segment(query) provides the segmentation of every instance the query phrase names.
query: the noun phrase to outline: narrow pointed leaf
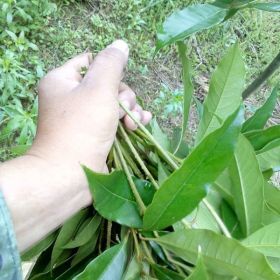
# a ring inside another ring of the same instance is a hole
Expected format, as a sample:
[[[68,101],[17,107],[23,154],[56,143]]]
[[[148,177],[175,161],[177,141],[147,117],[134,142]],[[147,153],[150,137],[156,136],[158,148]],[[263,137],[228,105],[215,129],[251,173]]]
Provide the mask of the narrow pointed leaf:
[[[148,207],[144,216],[144,227],[147,229],[160,229],[173,224],[187,215],[195,208],[207,193],[207,188],[215,181],[218,176],[225,168],[228,164],[233,154],[239,133],[243,114],[242,110],[239,110],[226,120],[222,127],[218,129],[206,137],[193,151],[183,163],[181,167],[170,176],[156,193],[152,202]]]
[[[115,280],[121,280],[123,273],[125,269],[125,265],[127,257],[126,248],[126,242],[125,242],[110,248],[100,255],[87,265],[83,272],[76,276],[73,280],[87,280],[91,279],[100,280],[109,280],[113,278]]]
[[[184,278],[180,275],[179,274],[172,271],[164,267],[155,264],[151,265],[151,266],[158,280],[184,280]]]
[[[270,169],[274,171],[275,172],[280,170],[280,138],[269,143],[263,148],[257,152],[257,157],[260,167],[262,171],[266,171]]]
[[[241,229],[240,224],[237,217],[235,213],[231,207],[227,202],[223,201],[222,202],[220,206],[220,215],[224,223],[231,234],[233,238],[239,239],[244,238],[244,235],[242,233]]]
[[[57,232],[54,232],[50,234],[41,241],[34,246],[32,248],[25,252],[21,256],[22,261],[28,261],[37,256],[51,246],[51,245],[54,241],[57,235]]]
[[[207,270],[204,264],[203,259],[200,255],[197,262],[194,270],[191,275],[186,279],[189,280],[209,280],[209,279],[208,275]]]
[[[262,106],[256,111],[254,115],[245,121],[242,128],[242,132],[244,132],[252,130],[262,129],[265,125],[268,120],[271,116],[275,107],[278,95],[279,89],[279,85],[277,85],[273,90],[271,94],[263,106]]]
[[[264,190],[265,202],[269,208],[270,208],[275,212],[280,215],[280,190],[271,184],[272,183],[265,182],[264,186]]]
[[[204,137],[219,127],[224,120],[230,115],[240,106],[242,91],[244,86],[245,68],[239,47],[236,43],[227,53],[219,64],[212,77],[210,83],[209,92],[204,102],[203,115],[199,125],[196,142],[197,143]]]
[[[76,248],[81,246],[87,243],[91,238],[93,234],[97,231],[101,221],[101,217],[97,214],[98,215],[95,215],[83,229],[79,232],[77,234],[73,240],[70,240],[67,244],[62,247],[66,249]]]
[[[261,149],[265,146],[271,142],[276,140],[279,139],[280,139],[280,125],[275,125],[265,129],[256,130],[244,133],[244,134],[246,137],[250,142],[256,151],[262,150]]]
[[[184,87],[183,104],[183,120],[180,138],[175,149],[175,154],[179,149],[184,137],[187,125],[192,98],[193,92],[193,85],[191,79],[191,63],[187,56],[186,52],[187,50],[186,46],[183,42],[179,42],[177,43],[179,55],[183,68],[183,83]]]
[[[246,247],[254,249],[259,251],[265,255],[265,256],[276,257],[280,258],[280,222],[276,222],[276,223],[271,224],[264,227],[255,232],[244,240],[242,242]]]
[[[140,277],[141,272],[141,268],[142,264],[138,262],[136,256],[133,256],[133,257],[129,263],[126,271],[122,278],[122,280],[138,280]]]
[[[75,266],[80,263],[90,255],[94,252],[97,242],[99,236],[99,232],[95,232],[87,243],[78,248],[78,249],[72,261],[71,260],[71,265],[72,267]]]
[[[236,276],[242,280],[279,280],[280,276],[272,270],[265,257],[260,253],[254,250],[247,248],[234,239],[230,239],[208,230],[189,229],[191,230],[182,230],[157,238],[156,241],[165,248],[171,251],[188,262],[195,264],[199,255],[201,255],[208,270],[224,276],[229,275]]]
[[[162,130],[159,125],[156,119],[157,118],[155,118],[151,120],[150,124],[152,132],[152,134],[155,139],[160,145],[160,146],[166,150],[169,150],[170,148],[170,144],[169,140],[167,136]]]
[[[77,231],[80,224],[85,220],[88,213],[88,209],[83,209],[72,217],[66,221],[60,230],[57,238],[54,245],[51,258],[51,267],[53,267],[54,263],[57,261],[64,251],[63,246],[67,244],[75,234]]]
[[[250,8],[255,8],[261,10],[272,12],[280,12],[280,3],[254,3],[250,5]]]
[[[233,181],[231,191],[232,191],[235,209],[241,225],[242,230],[246,237],[261,227],[263,208],[264,204],[263,187],[264,182],[262,173],[261,173],[255,153],[249,141],[241,134],[235,151],[233,160],[229,168],[232,183]]]
[[[100,215],[109,220],[117,222],[117,223],[131,227],[135,227],[138,228],[142,226],[142,221],[139,212],[137,204],[134,198],[128,182],[124,172],[120,171],[115,171],[108,175],[96,173],[85,167],[84,168],[89,184],[90,190],[92,194],[95,208],[99,213]]]
[[[188,7],[180,11],[175,12],[168,17],[165,21],[162,26],[159,30],[157,34],[157,38],[156,49],[158,50],[163,47],[171,44],[178,41],[182,41],[191,35],[195,33],[211,27],[223,21],[227,13],[227,10],[208,4],[196,4]]]

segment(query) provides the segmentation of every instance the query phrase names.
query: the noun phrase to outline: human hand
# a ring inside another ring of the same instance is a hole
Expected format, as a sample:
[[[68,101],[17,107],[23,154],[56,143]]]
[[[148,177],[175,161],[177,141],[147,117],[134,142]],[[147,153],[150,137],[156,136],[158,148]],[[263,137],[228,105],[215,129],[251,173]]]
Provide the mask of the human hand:
[[[119,118],[123,118],[124,124],[131,129],[137,129],[136,124],[119,107],[118,100],[128,107],[143,124],[147,124],[151,118],[151,113],[143,110],[136,102],[135,93],[126,85],[121,83],[129,52],[127,44],[121,40],[117,40],[100,53],[93,59],[89,53],[82,54],[70,60],[60,67],[49,72],[41,81],[39,85],[39,118],[36,138],[29,154],[37,155],[48,160],[67,164],[72,163],[81,163],[97,171],[105,170],[106,159],[114,140]],[[83,67],[89,68],[83,79],[80,73]]]
[[[0,190],[3,194],[13,219],[19,250],[23,251],[30,247],[60,225],[68,218],[82,208],[89,205],[92,200],[85,175],[80,165],[83,164],[97,172],[106,172],[106,159],[114,140],[119,118],[123,118],[125,125],[132,129],[136,128],[134,122],[119,109],[118,98],[134,113],[136,118],[140,119],[144,125],[151,119],[151,113],[142,110],[136,103],[135,95],[129,87],[121,83],[124,68],[128,58],[128,46],[122,41],[116,41],[96,56],[93,60],[89,54],[83,54],[74,58],[58,68],[52,71],[39,83],[39,117],[36,137],[31,149],[24,155],[7,162],[0,164]],[[90,67],[84,78],[80,75],[81,67]]]

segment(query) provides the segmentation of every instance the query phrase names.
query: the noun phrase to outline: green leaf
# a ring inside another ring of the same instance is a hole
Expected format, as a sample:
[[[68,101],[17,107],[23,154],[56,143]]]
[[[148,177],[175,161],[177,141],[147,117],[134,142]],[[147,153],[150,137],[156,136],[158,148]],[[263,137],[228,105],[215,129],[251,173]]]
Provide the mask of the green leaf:
[[[187,125],[192,98],[194,88],[191,79],[191,62],[187,56],[186,52],[187,50],[186,46],[183,42],[179,42],[177,43],[179,55],[183,68],[183,83],[184,87],[183,106],[183,120],[180,138],[175,149],[174,154],[176,154],[180,147],[184,137]]]
[[[49,235],[39,242],[37,244],[27,251],[23,253],[21,257],[22,261],[28,261],[37,256],[42,252],[49,248],[51,246],[55,239],[57,235],[57,232],[54,232],[50,234]]]
[[[249,5],[250,8],[253,8],[266,11],[273,12],[280,12],[280,3],[254,3]]]
[[[234,46],[232,46],[219,64],[212,77],[210,83],[209,92],[204,102],[204,106],[202,119],[199,124],[196,141],[197,143],[204,137],[219,127],[224,120],[230,115],[240,106],[242,91],[244,84],[245,72],[245,68],[239,47],[236,43]]]
[[[221,22],[222,22],[227,13],[227,10],[208,4],[199,4],[190,6],[180,11],[176,11],[167,18],[157,33],[156,51],[163,47],[171,44],[178,41],[182,41],[191,35],[195,33],[211,27],[216,25]]]
[[[126,248],[126,242],[124,242],[115,246],[114,246],[107,250],[89,263],[83,272],[76,276],[73,280],[87,280],[92,279],[93,275],[95,280],[111,280],[113,275],[114,280],[121,280],[125,267],[127,257]]]
[[[230,9],[238,9],[242,7],[246,6],[251,2],[256,1],[254,0],[217,0],[212,4],[214,5],[225,8]]]
[[[205,267],[202,256],[199,255],[198,258],[198,262],[197,260],[196,266],[194,270],[191,274],[187,279],[188,280],[207,280],[209,279],[206,267]]]
[[[71,262],[71,266],[75,266],[79,263],[83,261],[85,259],[91,254],[95,251],[96,244],[99,236],[99,232],[97,230],[92,236],[88,242],[80,247],[79,248],[76,254]]]
[[[160,146],[166,150],[169,150],[170,148],[170,143],[167,136],[161,129],[156,120],[156,118],[153,118],[150,123],[150,125],[152,130],[152,134],[154,138],[160,145]]]
[[[155,189],[154,187],[149,181],[141,179],[134,177],[133,180],[138,191],[145,205],[149,205],[152,201],[153,197],[155,193]]]
[[[127,268],[125,273],[122,278],[122,280],[139,280],[141,273],[141,264],[137,261],[136,256],[133,256],[133,257],[130,261]]]
[[[235,151],[233,160],[229,168],[229,171],[232,182],[232,186],[231,190],[233,195],[235,210],[239,219],[242,230],[246,237],[261,227],[263,208],[264,204],[263,187],[264,182],[262,173],[261,173],[255,153],[249,141],[244,136],[240,134],[237,147]]]
[[[85,244],[91,239],[92,235],[96,232],[99,227],[101,221],[101,217],[97,214],[92,218],[90,220],[84,228],[78,232],[74,239],[69,241],[66,245],[63,246],[64,249],[70,249],[79,247]]]
[[[261,149],[265,146],[271,142],[277,139],[280,139],[280,125],[275,125],[265,129],[263,129],[251,131],[244,133],[244,134],[248,140],[249,140],[256,151],[262,150]]]
[[[262,129],[265,125],[268,120],[271,116],[275,107],[278,95],[279,88],[278,84],[273,90],[271,94],[263,106],[262,106],[256,111],[254,115],[245,121],[242,128],[242,132],[246,132],[252,130]]]
[[[272,185],[271,183],[265,182],[264,186],[264,190],[265,202],[269,208],[273,210],[275,212],[280,215],[280,190]]]
[[[102,216],[110,221],[114,221],[120,224],[132,227],[140,228],[142,225],[142,221],[139,212],[137,204],[134,198],[125,174],[123,171],[115,171],[108,175],[95,173],[86,167],[83,167],[87,177],[89,184],[90,190],[92,194],[95,208],[99,213]]]
[[[181,137],[181,133],[182,129],[179,127],[175,127],[173,130],[172,135],[170,142],[170,152],[171,152],[177,157],[181,159],[182,159],[186,158],[189,153],[189,148],[187,142],[183,139],[178,147],[178,143],[180,142]]]
[[[265,255],[265,256],[276,257],[280,258],[280,222],[276,222],[276,223],[271,224],[264,227],[255,232],[244,240],[242,242],[246,247],[254,249],[259,251]]]
[[[224,201],[223,200],[220,206],[221,217],[223,221],[233,237],[237,239],[242,239],[240,238],[244,237],[241,231],[240,224],[234,211],[228,203]]]
[[[63,252],[64,251],[63,246],[67,244],[71,239],[77,231],[79,225],[85,220],[86,216],[88,213],[88,209],[83,209],[68,220],[66,221],[60,230],[53,249],[51,259],[51,266],[52,268],[55,262],[56,262]]]
[[[208,229],[218,233],[220,233],[220,227],[218,226],[216,221],[213,216],[203,202],[201,202],[195,210],[190,214],[186,217],[185,216],[184,221],[188,221],[186,222],[191,225],[191,228]],[[220,196],[215,192],[211,189],[210,190],[206,198],[206,199],[215,209],[217,212],[220,202]]]
[[[249,249],[242,245],[237,241],[215,233],[208,230],[188,229],[190,230],[182,230],[157,238],[156,241],[162,246],[188,262],[195,264],[199,255],[202,256],[207,269],[215,273],[215,274],[236,276],[243,280],[276,280],[280,279],[280,276],[273,271],[267,262],[266,258],[260,253],[254,250]]]
[[[217,177],[225,168],[232,157],[236,144],[243,116],[242,110],[238,110],[226,120],[222,127],[218,129],[206,137],[193,151],[183,163],[181,167],[177,170],[167,179],[156,193],[152,202],[148,207],[144,216],[144,227],[147,229],[161,229],[173,224],[187,215],[194,209],[207,193],[207,188],[214,182]]]
[[[233,198],[231,188],[232,190],[232,183],[229,172],[228,168],[227,167],[220,175],[217,179],[213,185],[214,189],[221,195],[221,197],[225,199],[229,205],[233,207]]]
[[[264,171],[271,169],[275,172],[280,170],[280,159],[279,154],[280,156],[280,139],[276,139],[276,140],[270,142],[260,150],[257,153],[257,157],[261,170]]]
[[[178,274],[164,267],[154,264],[151,265],[151,266],[158,280],[183,280],[184,278]]]

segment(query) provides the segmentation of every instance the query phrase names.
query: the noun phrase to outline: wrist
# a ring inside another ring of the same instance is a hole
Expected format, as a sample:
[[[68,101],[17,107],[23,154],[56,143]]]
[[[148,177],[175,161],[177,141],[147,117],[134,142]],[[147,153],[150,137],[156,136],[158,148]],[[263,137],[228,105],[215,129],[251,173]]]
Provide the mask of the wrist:
[[[80,165],[74,168],[70,165],[63,165],[51,163],[37,156],[26,154],[26,155],[4,163],[0,165],[0,183],[3,194],[11,214],[13,220],[19,248],[21,252],[38,241],[61,224],[67,219],[81,209],[91,203],[91,196],[87,184],[86,178]]]

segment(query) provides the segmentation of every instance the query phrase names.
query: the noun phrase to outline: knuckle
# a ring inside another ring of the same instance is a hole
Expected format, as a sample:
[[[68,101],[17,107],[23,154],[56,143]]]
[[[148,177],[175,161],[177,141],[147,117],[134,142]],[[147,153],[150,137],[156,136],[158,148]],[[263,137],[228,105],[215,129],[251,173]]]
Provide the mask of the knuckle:
[[[44,94],[44,93],[51,83],[52,83],[57,79],[58,69],[57,67],[56,69],[52,70],[49,72],[39,81],[38,86],[38,90],[39,94]]]

